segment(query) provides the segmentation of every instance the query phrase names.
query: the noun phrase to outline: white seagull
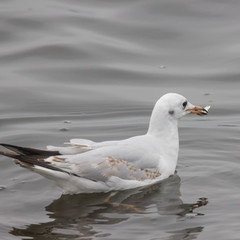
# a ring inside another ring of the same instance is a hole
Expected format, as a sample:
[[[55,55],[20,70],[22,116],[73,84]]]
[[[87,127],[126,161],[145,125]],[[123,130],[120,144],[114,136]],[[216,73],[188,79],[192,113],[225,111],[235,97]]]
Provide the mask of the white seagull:
[[[63,193],[67,194],[105,192],[116,190],[123,190],[146,186],[153,184],[167,178],[174,173],[177,165],[179,145],[178,126],[178,119],[189,113],[201,115],[207,115],[209,107],[204,108],[192,105],[185,97],[175,93],[168,93],[161,97],[157,102],[154,107],[150,121],[148,130],[146,134],[129,138],[124,140],[116,141],[92,142],[94,141],[83,139],[70,139],[70,146],[64,147],[47,146],[47,150],[41,150],[10,145],[11,144],[0,144],[13,152],[0,151],[0,154],[13,158],[16,163],[54,181],[57,185],[63,189]]]

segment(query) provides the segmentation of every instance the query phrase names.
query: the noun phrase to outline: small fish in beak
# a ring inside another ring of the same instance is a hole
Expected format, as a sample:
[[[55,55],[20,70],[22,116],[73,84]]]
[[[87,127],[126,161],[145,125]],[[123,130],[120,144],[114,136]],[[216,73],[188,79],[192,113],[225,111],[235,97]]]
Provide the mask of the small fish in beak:
[[[211,106],[209,105],[205,106],[204,108],[199,106],[195,106],[195,107],[191,109],[188,109],[186,110],[193,114],[202,115],[207,115],[209,110]]]

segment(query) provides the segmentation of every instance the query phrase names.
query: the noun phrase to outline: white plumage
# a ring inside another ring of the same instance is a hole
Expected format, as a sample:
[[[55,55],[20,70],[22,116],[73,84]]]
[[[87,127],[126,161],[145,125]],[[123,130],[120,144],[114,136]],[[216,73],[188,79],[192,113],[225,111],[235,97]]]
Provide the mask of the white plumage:
[[[168,93],[160,98],[157,102],[153,110],[149,125],[148,131],[145,135],[137,136],[119,141],[114,141],[94,142],[90,140],[82,139],[74,139],[70,140],[70,146],[64,147],[47,146],[49,151],[38,152],[36,157],[37,150],[24,148],[3,144],[1,144],[17,153],[1,152],[1,154],[15,158],[20,165],[28,168],[42,175],[47,178],[55,181],[57,185],[61,187],[65,193],[107,192],[113,190],[123,190],[153,184],[167,178],[175,172],[178,156],[179,143],[178,130],[178,119],[189,113],[195,113],[199,115],[206,115],[207,111],[200,107],[192,105],[185,97],[175,93]]]

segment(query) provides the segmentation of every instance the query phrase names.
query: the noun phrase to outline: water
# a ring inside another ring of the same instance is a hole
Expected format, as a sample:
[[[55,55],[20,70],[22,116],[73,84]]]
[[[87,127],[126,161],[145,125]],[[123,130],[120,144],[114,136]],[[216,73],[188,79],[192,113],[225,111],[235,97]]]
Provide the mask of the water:
[[[5,240],[12,239],[147,239],[151,240],[208,239],[239,239],[240,230],[239,219],[239,176],[240,168],[239,159],[240,111],[239,107],[240,95],[240,81],[239,59],[240,49],[239,12],[240,2],[232,0],[227,1],[153,0],[147,1],[139,0],[121,1],[105,0],[73,1],[48,1],[12,0],[0,2],[0,112],[1,142],[43,148],[49,144],[59,145],[75,137],[87,138],[97,141],[126,138],[132,136],[145,133],[153,105],[160,96],[167,92],[177,92],[187,97],[192,103],[204,106],[208,104],[213,105],[208,117],[188,116],[179,123],[180,139],[180,149],[177,173],[159,185],[141,190],[128,191],[114,196],[113,201],[127,205],[112,206],[105,204],[106,194],[71,195],[61,196],[61,191],[51,182],[33,173],[14,165],[11,160],[0,156],[0,237]]]

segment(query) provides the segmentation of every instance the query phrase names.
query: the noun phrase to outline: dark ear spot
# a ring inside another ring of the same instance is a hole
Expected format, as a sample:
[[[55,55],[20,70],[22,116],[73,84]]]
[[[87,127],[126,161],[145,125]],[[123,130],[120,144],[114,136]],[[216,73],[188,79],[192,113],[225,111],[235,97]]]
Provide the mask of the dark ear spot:
[[[169,112],[170,115],[173,115],[174,113],[173,109],[172,111],[171,109]]]

